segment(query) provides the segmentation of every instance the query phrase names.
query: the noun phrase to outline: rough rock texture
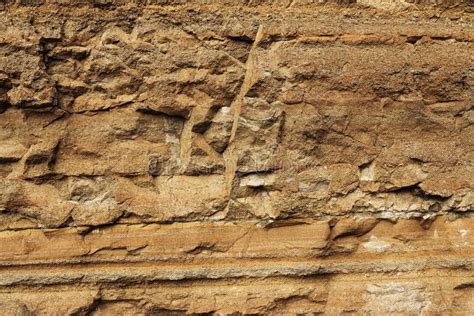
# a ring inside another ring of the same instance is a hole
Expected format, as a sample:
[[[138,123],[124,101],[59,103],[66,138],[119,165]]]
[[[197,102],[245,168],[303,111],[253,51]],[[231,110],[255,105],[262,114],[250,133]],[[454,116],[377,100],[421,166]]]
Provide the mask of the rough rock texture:
[[[0,315],[171,315],[187,313],[374,315],[469,315],[474,311],[474,3],[470,0],[431,1],[373,0],[322,1],[300,0],[2,0],[0,10]]]

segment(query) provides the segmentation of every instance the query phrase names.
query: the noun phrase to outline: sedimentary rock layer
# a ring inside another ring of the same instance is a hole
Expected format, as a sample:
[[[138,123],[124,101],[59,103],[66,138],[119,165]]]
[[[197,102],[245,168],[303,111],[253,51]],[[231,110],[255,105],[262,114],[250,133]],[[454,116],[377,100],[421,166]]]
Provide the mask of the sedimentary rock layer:
[[[7,315],[85,315],[213,313],[292,314],[467,314],[474,309],[474,124],[473,1],[318,1],[300,0],[223,1],[113,1],[23,0],[0,3],[0,311]]]

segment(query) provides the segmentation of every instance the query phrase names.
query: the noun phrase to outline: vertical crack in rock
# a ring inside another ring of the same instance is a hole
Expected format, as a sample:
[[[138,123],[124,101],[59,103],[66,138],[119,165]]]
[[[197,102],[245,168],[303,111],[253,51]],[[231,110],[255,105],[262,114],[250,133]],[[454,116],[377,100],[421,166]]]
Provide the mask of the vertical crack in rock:
[[[224,153],[226,164],[226,172],[227,194],[231,195],[232,188],[236,173],[238,157],[236,151],[238,150],[237,143],[235,139],[237,130],[239,123],[243,99],[256,81],[256,74],[258,71],[258,59],[256,51],[257,48],[264,35],[264,26],[260,24],[249,52],[245,67],[246,70],[244,80],[238,95],[236,97],[231,106],[231,111],[233,111],[233,121],[230,139],[229,142],[230,145]]]

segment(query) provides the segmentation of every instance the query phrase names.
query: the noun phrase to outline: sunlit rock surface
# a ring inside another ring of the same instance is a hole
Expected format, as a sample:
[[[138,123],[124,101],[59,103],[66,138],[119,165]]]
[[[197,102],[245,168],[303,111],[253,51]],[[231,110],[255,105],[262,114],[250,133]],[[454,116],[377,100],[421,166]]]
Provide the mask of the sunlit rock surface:
[[[0,5],[0,315],[108,315],[241,314],[470,315],[474,309],[474,48],[473,1],[428,1],[378,0],[324,1],[298,0],[78,0],[7,0]]]

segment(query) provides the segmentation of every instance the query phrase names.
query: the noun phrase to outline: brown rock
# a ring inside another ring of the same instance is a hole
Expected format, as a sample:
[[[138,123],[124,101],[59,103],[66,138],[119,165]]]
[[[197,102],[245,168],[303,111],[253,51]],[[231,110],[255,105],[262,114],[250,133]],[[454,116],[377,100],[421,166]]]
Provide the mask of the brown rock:
[[[20,160],[26,152],[28,150],[21,144],[9,142],[3,142],[5,143],[0,143],[0,162],[3,163],[15,162]]]
[[[0,4],[0,294],[0,315],[246,314],[271,315],[315,314],[428,315],[473,314],[474,210],[473,18],[472,1],[396,0],[192,0],[80,0],[7,0]]]

